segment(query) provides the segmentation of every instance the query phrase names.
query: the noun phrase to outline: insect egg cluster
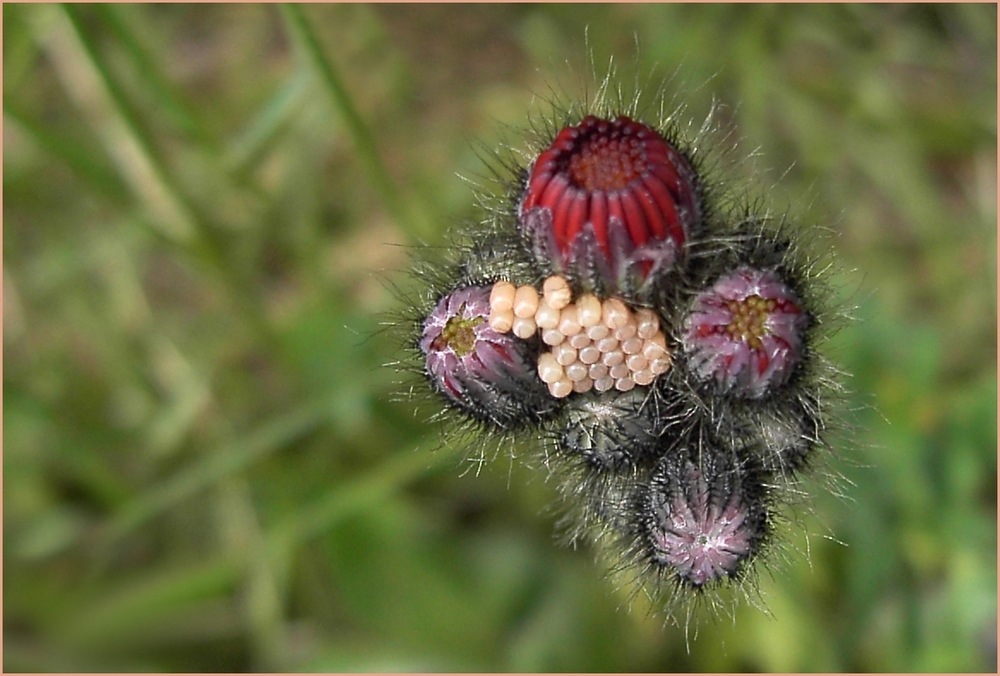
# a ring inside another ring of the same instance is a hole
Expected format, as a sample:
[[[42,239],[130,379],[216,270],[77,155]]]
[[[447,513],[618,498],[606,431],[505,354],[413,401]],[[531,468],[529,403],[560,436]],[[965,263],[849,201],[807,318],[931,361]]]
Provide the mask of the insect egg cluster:
[[[538,375],[554,398],[564,398],[575,392],[618,390],[625,393],[637,385],[646,386],[670,368],[670,355],[657,315],[649,309],[641,308],[634,312],[619,298],[610,298],[602,301],[592,294],[581,295],[574,304],[567,280],[553,275],[545,280],[541,294],[531,285],[517,287],[506,281],[497,282],[491,291],[489,325],[501,334],[511,330],[518,338],[529,339],[539,331],[542,342],[550,348],[538,357]]]

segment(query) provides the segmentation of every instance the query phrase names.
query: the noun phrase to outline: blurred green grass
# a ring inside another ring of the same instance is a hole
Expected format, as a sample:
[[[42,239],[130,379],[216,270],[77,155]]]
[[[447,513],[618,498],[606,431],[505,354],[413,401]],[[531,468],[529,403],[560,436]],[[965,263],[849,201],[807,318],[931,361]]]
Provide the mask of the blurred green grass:
[[[996,669],[996,7],[991,5],[637,5],[43,6],[6,4],[4,18],[4,669],[10,671],[341,671],[400,670],[583,671],[983,671]],[[801,517],[812,538],[792,530],[793,546],[810,551],[761,584],[772,616],[742,607],[733,622],[704,623],[687,651],[684,632],[623,604],[591,552],[563,550],[553,544],[552,486],[524,467],[498,462],[478,476],[462,475],[458,453],[437,447],[437,430],[391,400],[393,343],[378,331],[381,314],[396,306],[382,278],[402,281],[408,243],[441,243],[446,227],[476,216],[465,177],[483,173],[473,141],[495,142],[559,80],[585,81],[588,37],[599,70],[612,54],[629,71],[668,76],[697,121],[717,98],[748,150],[760,146],[773,204],[838,232],[842,295],[859,319],[832,340],[833,356],[853,375],[847,417],[856,431],[840,443],[832,467],[853,482],[846,501],[816,490],[815,514]]]

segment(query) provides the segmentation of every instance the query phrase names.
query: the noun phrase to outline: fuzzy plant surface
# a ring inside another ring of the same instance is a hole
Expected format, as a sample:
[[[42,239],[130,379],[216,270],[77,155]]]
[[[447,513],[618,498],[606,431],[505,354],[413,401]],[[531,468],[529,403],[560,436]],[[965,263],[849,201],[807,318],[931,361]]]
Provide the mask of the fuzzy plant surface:
[[[453,230],[453,247],[414,265],[423,289],[409,324],[410,369],[424,384],[408,392],[434,395],[446,435],[458,429],[476,463],[496,459],[498,447],[517,449],[527,464],[559,486],[561,536],[566,542],[596,547],[618,583],[649,596],[668,621],[688,620],[702,602],[718,611],[735,588],[756,604],[755,577],[783,551],[782,526],[807,504],[800,485],[831,449],[829,433],[840,426],[833,414],[842,390],[838,371],[823,354],[823,341],[846,315],[830,294],[829,273],[834,264],[823,252],[827,230],[794,221],[794,212],[778,209],[759,188],[729,181],[722,171],[735,155],[728,134],[712,117],[697,126],[683,121],[683,107],[663,115],[663,101],[624,96],[612,69],[585,103],[553,104],[521,136],[493,154],[494,183],[479,188],[480,222]]]

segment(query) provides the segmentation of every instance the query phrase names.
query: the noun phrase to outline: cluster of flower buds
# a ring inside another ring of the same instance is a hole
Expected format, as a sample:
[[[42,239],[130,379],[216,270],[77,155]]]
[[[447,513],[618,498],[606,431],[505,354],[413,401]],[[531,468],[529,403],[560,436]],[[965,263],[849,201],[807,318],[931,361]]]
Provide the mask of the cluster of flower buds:
[[[484,226],[471,232],[429,289],[417,320],[416,355],[422,372],[446,408],[489,434],[536,440],[546,468],[558,476],[565,501],[567,537],[610,547],[620,565],[661,591],[714,589],[743,577],[774,537],[775,513],[786,506],[782,491],[810,467],[829,425],[824,416],[834,383],[816,346],[828,310],[812,271],[819,269],[805,244],[810,235],[750,209],[733,207],[738,200],[701,176],[705,139],[681,139],[670,124],[649,125],[597,103],[597,113],[582,115],[534,150],[534,158],[503,190],[518,197],[490,209]]]

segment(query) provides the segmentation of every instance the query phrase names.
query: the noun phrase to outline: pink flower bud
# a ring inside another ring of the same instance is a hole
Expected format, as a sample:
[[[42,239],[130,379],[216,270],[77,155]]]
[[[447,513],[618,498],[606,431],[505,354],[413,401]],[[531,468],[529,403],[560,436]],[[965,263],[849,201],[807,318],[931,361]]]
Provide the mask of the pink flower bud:
[[[684,322],[683,345],[691,371],[704,381],[714,381],[722,390],[751,398],[758,398],[787,382],[795,366],[803,356],[803,333],[810,322],[798,298],[775,272],[743,267],[721,278],[710,288],[697,296]]]
[[[708,450],[700,454],[696,462],[687,457],[667,456],[654,474],[646,500],[649,555],[654,563],[665,568],[664,572],[696,587],[737,575],[745,563],[756,554],[768,528],[767,511],[762,488],[751,473],[736,467],[724,456]]]
[[[536,372],[537,368],[529,344],[510,333],[499,333],[489,325],[491,286],[476,286],[457,289],[444,296],[424,321],[419,346],[425,357],[426,373],[435,388],[455,404],[481,419],[502,427],[512,423],[536,418],[551,407],[550,399]]]

